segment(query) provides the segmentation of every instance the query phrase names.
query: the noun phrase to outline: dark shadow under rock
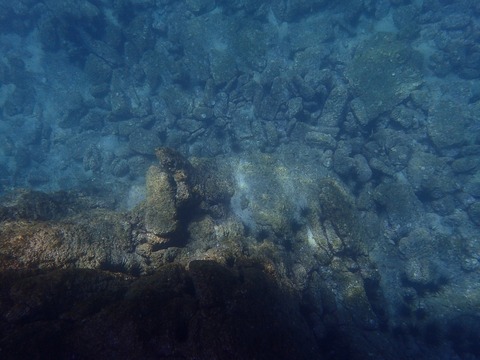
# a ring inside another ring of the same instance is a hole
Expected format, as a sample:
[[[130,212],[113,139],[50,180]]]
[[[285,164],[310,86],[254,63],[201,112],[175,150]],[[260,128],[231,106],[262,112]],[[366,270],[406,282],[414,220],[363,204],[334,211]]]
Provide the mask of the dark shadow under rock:
[[[10,272],[0,274],[0,312],[5,315],[0,319],[0,346],[2,359],[88,359],[92,358],[127,359],[316,359],[323,358],[312,333],[300,312],[299,299],[284,289],[257,264],[228,268],[211,261],[196,261],[191,263],[188,270],[178,265],[165,266],[153,275],[136,279],[95,270],[58,270],[42,274]]]

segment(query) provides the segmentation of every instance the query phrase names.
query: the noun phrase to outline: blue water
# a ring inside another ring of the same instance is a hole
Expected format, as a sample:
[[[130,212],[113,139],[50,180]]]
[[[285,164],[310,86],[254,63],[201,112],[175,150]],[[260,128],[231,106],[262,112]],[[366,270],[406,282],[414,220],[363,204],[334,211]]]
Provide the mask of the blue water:
[[[0,1],[0,195],[23,188],[47,192],[66,190],[98,196],[111,210],[128,211],[145,199],[145,173],[155,161],[154,149],[169,146],[187,157],[219,159],[234,164],[235,193],[230,201],[232,212],[254,236],[261,237],[266,226],[281,244],[284,223],[269,224],[269,212],[279,213],[298,230],[299,239],[314,248],[317,235],[329,225],[311,223],[307,215],[311,199],[319,196],[312,184],[331,177],[344,186],[369,231],[368,256],[378,269],[378,288],[384,301],[365,290],[375,309],[378,323],[373,328],[405,345],[405,355],[414,358],[479,359],[480,250],[480,3],[472,0],[241,1],[54,1]]]

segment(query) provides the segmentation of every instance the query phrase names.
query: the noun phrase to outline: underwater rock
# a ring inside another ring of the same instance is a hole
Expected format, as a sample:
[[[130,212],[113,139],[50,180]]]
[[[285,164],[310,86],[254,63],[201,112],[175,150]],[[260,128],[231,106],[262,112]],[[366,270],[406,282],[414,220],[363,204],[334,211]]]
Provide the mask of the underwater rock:
[[[225,359],[239,360],[256,358],[295,359],[304,360],[321,359],[326,351],[319,348],[312,331],[302,315],[299,298],[283,287],[264,271],[261,264],[252,263],[228,268],[210,261],[193,261],[187,268],[177,265],[164,266],[151,276],[135,278],[99,271],[85,270],[59,270],[45,273],[15,274],[0,274],[0,295],[2,299],[0,310],[5,316],[0,319],[0,328],[9,330],[0,337],[3,359],[40,358],[46,353],[56,358],[67,358],[73,353],[83,358],[96,357],[122,359],[158,357],[160,353],[168,357],[181,357],[185,359]],[[52,345],[52,341],[63,344],[59,346]],[[115,340],[112,344],[112,330]]]
[[[337,144],[334,137],[332,135],[328,134],[318,131],[308,131],[305,135],[305,140],[307,143],[316,145],[323,149],[335,149]]]
[[[399,31],[399,37],[405,39],[415,39],[419,34],[421,28],[419,22],[419,16],[421,11],[421,7],[415,4],[408,4],[410,5],[401,6],[393,10],[393,20],[395,25]]]
[[[468,213],[470,217],[470,218],[475,224],[480,226],[480,202],[475,202],[475,203],[471,205],[468,209]]]
[[[104,83],[109,83],[112,74],[112,70],[110,65],[106,61],[95,55],[91,54],[87,56],[87,58],[84,67],[84,71],[90,80],[93,85],[98,85]]]
[[[130,170],[127,160],[119,158],[115,158],[112,162],[110,166],[111,170],[110,170],[113,175],[117,177],[122,177],[128,174]]]
[[[189,10],[197,14],[202,13],[204,13],[212,10],[215,6],[215,0],[186,0],[186,3]]]
[[[272,4],[272,10],[276,17],[280,20],[290,22],[297,20],[299,16],[305,15],[315,11],[324,5],[329,1],[323,0],[294,0],[290,1],[282,0],[276,2]]]
[[[319,203],[321,210],[321,219],[330,221],[333,225],[334,231],[341,241],[347,252],[353,257],[365,253],[370,245],[364,228],[361,223],[358,211],[355,206],[355,201],[353,197],[343,185],[339,181],[332,179],[326,178],[319,181],[320,190],[319,197]]]
[[[86,150],[83,156],[82,163],[83,161],[83,167],[85,171],[99,172],[102,166],[103,159],[102,158],[102,153],[98,147],[94,145],[90,145]]]
[[[146,50],[154,48],[154,44],[155,38],[154,30],[152,26],[152,18],[150,14],[144,13],[139,13],[132,17],[132,21],[129,22],[128,27],[125,28],[123,32],[127,42],[135,49],[137,53],[135,57],[136,58],[146,51]]]
[[[390,115],[391,119],[397,124],[401,126],[402,128],[407,129],[418,126],[419,119],[422,118],[419,111],[416,111],[403,105],[399,105],[394,108]]]
[[[378,33],[362,44],[356,52],[346,71],[346,75],[354,89],[355,93],[362,101],[370,122],[374,120],[379,115],[390,110],[403,101],[422,83],[421,68],[422,61],[420,55],[415,52],[405,43],[397,39],[394,35],[386,33]]]
[[[106,116],[106,112],[97,110],[90,110],[84,117],[80,119],[80,128],[83,130],[91,130],[98,131],[103,128],[104,124],[104,120]]]
[[[58,193],[53,195],[48,195],[40,192],[32,191],[21,191],[2,198],[0,210],[0,220],[51,220],[58,219],[65,215],[66,210],[62,203],[62,193]]]
[[[405,182],[399,180],[391,182],[385,182],[376,187],[374,191],[373,196],[376,202],[385,209],[390,223],[400,226],[403,232],[413,227],[421,216],[422,212],[422,205],[416,196],[412,187],[412,186]]]
[[[355,116],[356,120],[360,123],[361,126],[367,126],[372,119],[368,117],[368,116],[365,105],[361,99],[359,98],[354,98],[349,104],[352,111]]]
[[[329,127],[336,127],[340,126],[344,119],[348,98],[349,96],[348,89],[345,85],[338,83],[332,90],[328,96],[325,102],[322,114],[319,120],[319,125]]]
[[[94,5],[89,1],[84,1],[80,3],[73,0],[68,0],[59,2],[55,0],[46,0],[44,2],[49,11],[53,12],[57,18],[63,19],[68,18],[77,20],[82,20],[86,22],[92,21],[99,16],[101,12],[100,12],[99,8]]]
[[[457,185],[455,184],[453,172],[446,162],[444,158],[437,157],[436,155],[417,151],[412,156],[408,164],[407,173],[409,181],[415,192],[426,199],[437,199],[449,193],[453,192],[457,189]]]
[[[145,208],[145,227],[147,232],[159,237],[155,238],[149,237],[148,239],[153,241],[157,247],[162,247],[170,245],[170,242],[177,240],[180,232],[185,230],[187,224],[185,217],[192,215],[198,191],[194,186],[194,170],[190,163],[177,152],[167,148],[160,148],[155,151],[160,164],[151,166],[147,173],[146,182],[147,198]],[[184,213],[188,211],[189,214]]]
[[[342,176],[349,176],[354,168],[355,167],[355,163],[354,159],[350,155],[352,150],[348,143],[344,141],[340,141],[336,150],[333,157],[333,163],[334,169],[336,173]]]
[[[465,156],[467,157],[462,157],[457,159],[453,161],[451,165],[454,172],[458,174],[459,173],[467,173],[472,171],[476,169],[480,166],[480,158],[477,156]]]
[[[73,268],[110,269],[120,269],[127,272],[139,265],[133,254],[129,254],[132,244],[129,234],[129,225],[120,215],[106,211],[91,211],[88,215],[84,214],[80,217],[73,217],[66,221],[59,221],[53,224],[45,221],[3,221],[0,230],[0,269],[4,271],[10,269],[21,270]]]
[[[427,127],[429,137],[433,143],[439,150],[462,145],[466,140],[465,128],[467,124],[463,108],[450,101],[442,101],[438,104],[433,105],[429,112]]]
[[[369,166],[368,162],[364,156],[360,154],[358,154],[354,156],[355,168],[354,173],[355,171],[356,177],[361,183],[365,183],[369,181],[371,179],[372,175],[372,171]]]
[[[146,230],[160,236],[170,235],[178,230],[178,215],[176,205],[174,184],[169,174],[162,172],[157,166],[151,166],[147,173],[146,180],[147,198],[145,218],[145,222]]]
[[[161,141],[159,137],[154,132],[146,130],[142,128],[135,128],[129,136],[129,141],[128,143],[130,148],[134,151],[140,154],[147,155],[152,155],[155,149],[161,146]]]
[[[464,186],[464,191],[469,194],[477,198],[480,198],[480,172],[477,172],[476,174],[469,179],[468,180]]]

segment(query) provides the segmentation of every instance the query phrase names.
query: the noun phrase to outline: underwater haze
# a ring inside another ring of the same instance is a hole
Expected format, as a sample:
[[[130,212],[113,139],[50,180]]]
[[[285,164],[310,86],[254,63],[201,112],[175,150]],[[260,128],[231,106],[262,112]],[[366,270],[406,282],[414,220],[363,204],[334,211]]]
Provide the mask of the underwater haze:
[[[480,2],[471,0],[95,0],[0,0],[0,358],[238,359],[480,359]]]

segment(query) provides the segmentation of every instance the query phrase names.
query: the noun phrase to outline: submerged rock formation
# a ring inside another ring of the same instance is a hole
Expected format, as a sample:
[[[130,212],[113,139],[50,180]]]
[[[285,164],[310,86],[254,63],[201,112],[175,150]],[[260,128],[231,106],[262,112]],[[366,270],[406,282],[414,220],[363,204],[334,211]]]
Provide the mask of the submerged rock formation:
[[[465,286],[476,276],[472,261],[477,244],[472,240],[468,246],[469,256],[462,265],[471,275],[460,280],[461,267],[456,274],[443,272],[441,264],[461,255],[445,229],[410,228],[422,205],[416,201],[414,190],[400,181],[382,184],[372,191],[372,198],[355,197],[335,175],[317,166],[296,167],[296,172],[287,172],[295,156],[280,163],[269,156],[254,154],[241,160],[229,158],[187,160],[171,149],[157,149],[158,163],[147,170],[147,199],[129,212],[119,213],[100,207],[98,200],[81,194],[21,192],[4,199],[0,212],[0,346],[2,359],[41,358],[47,353],[57,358],[130,358],[237,359],[312,359],[335,358],[366,359],[372,356],[393,359],[406,356],[416,349],[404,345],[412,337],[407,326],[414,321],[422,330],[417,340],[431,344],[441,340],[448,330],[457,327],[460,316],[478,305],[479,296],[473,289],[466,299],[459,299],[458,284]],[[440,247],[450,249],[444,256],[428,257]],[[470,323],[461,328],[467,333],[475,332],[475,326]],[[382,220],[400,228],[382,228]],[[385,214],[372,210],[376,203],[385,210]],[[438,299],[434,294],[440,290],[449,295]]]

